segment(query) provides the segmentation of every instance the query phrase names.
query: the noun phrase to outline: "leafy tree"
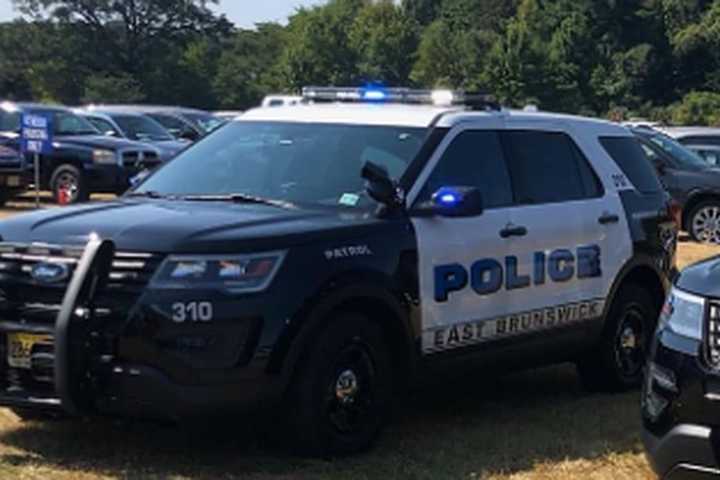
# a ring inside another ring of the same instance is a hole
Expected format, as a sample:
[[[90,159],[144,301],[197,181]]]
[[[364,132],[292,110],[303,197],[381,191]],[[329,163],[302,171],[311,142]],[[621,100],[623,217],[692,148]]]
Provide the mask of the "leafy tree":
[[[671,118],[674,123],[682,125],[699,125],[720,126],[720,94],[712,92],[691,92],[683,98],[682,102],[672,108]]]
[[[418,40],[418,24],[390,1],[384,1],[365,6],[358,14],[349,33],[349,46],[357,55],[357,67],[359,77],[372,82],[381,82],[388,85],[407,85],[412,67]]]
[[[350,44],[349,35],[350,29],[360,11],[365,5],[364,0],[331,0],[327,5],[299,10],[289,21],[286,48],[282,56],[280,69],[287,87],[297,89],[309,84],[330,85],[351,85],[357,83],[359,76],[357,65],[358,61],[357,53]]]
[[[141,90],[141,87],[134,78],[126,74],[113,75],[107,74],[94,74],[87,78],[85,85],[85,91],[82,99],[83,103],[138,103],[145,99],[145,96]]]
[[[278,78],[277,65],[285,45],[285,31],[280,25],[270,23],[257,25],[257,30],[239,30],[223,51],[219,61],[217,74],[213,80],[213,89],[219,101],[219,107],[233,109],[245,109],[258,104],[265,94],[284,89]]]

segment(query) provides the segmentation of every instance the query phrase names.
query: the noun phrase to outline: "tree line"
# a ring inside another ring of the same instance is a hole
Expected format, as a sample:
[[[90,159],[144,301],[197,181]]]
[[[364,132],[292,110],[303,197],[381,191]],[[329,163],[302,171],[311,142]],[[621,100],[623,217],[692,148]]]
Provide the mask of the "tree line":
[[[218,0],[13,0],[22,19],[0,24],[0,99],[30,99],[68,104],[100,102],[140,102],[189,105],[209,109],[243,109],[255,106],[266,93],[297,92],[304,85],[357,85],[368,83],[429,88],[456,88],[491,93],[507,106],[538,105],[541,109],[615,118],[641,117],[683,124],[720,125],[720,1],[704,0],[378,0],[330,0],[323,5],[297,10],[286,24],[260,23],[253,29],[238,29],[211,8]]]

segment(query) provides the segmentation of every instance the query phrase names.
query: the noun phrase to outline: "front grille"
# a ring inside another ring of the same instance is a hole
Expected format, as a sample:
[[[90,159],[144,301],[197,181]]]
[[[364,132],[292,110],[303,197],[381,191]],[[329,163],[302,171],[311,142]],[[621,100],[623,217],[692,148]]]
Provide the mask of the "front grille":
[[[122,153],[123,164],[126,168],[136,170],[147,168],[151,168],[157,165],[160,161],[157,152],[153,151],[127,151]]]
[[[66,290],[85,247],[70,247],[41,244],[24,245],[20,244],[0,243],[0,311],[14,310],[20,318],[46,323],[54,321]],[[149,281],[162,259],[160,255],[136,252],[116,252],[107,284],[104,290],[98,293],[97,303],[99,308],[115,313],[128,310]],[[32,273],[35,266],[42,263],[67,266],[68,276],[56,283],[43,283],[34,279]]]
[[[707,361],[711,367],[716,368],[720,366],[720,301],[713,301],[715,300],[709,302],[707,313],[707,331],[705,336],[706,340],[706,355]]]

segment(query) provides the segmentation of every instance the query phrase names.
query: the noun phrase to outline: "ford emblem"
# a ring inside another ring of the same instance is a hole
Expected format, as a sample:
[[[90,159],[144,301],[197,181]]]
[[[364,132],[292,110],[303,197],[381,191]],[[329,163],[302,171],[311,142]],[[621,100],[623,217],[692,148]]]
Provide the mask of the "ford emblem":
[[[61,282],[67,279],[70,274],[70,270],[68,266],[64,264],[51,263],[41,262],[32,267],[31,272],[31,277],[38,282],[48,284]]]

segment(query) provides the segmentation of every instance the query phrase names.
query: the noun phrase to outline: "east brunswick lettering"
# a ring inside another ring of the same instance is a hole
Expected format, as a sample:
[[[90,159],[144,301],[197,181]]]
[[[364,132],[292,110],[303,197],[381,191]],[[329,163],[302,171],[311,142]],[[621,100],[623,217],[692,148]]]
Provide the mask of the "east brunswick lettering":
[[[579,322],[602,317],[605,300],[590,300],[581,302],[549,307],[490,319],[467,322],[425,332],[423,342],[426,351],[433,351],[449,349],[474,343],[497,339],[509,336],[520,335],[553,328],[558,328]]]

